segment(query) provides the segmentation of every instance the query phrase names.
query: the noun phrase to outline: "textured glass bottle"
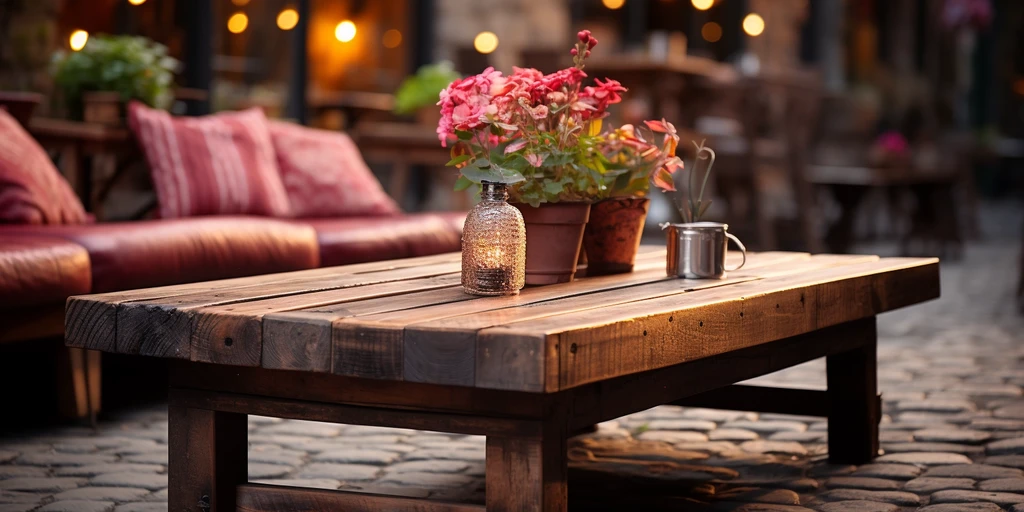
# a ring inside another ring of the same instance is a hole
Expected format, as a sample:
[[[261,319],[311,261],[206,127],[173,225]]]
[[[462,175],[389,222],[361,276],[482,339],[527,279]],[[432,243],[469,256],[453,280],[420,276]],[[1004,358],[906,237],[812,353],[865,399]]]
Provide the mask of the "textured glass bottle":
[[[518,209],[508,204],[506,186],[500,183],[482,182],[481,200],[469,213],[465,222],[462,240],[462,285],[468,293],[479,295],[516,295],[524,285],[525,275],[525,228],[522,216]]]

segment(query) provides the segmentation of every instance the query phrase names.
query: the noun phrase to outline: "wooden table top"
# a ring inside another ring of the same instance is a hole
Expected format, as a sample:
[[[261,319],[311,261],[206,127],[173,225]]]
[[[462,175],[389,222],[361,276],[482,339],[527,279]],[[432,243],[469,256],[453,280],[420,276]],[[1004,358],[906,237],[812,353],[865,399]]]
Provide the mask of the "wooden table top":
[[[722,280],[688,280],[665,277],[665,248],[645,245],[633,273],[580,279],[566,284],[529,288],[512,297],[473,297],[461,289],[459,253],[69,298],[66,313],[66,344],[115,353],[147,355],[229,365],[326,372],[348,376],[543,393],[663,367],[790,337],[939,297],[938,259],[770,252],[748,254],[747,266]],[[731,264],[737,263],[738,254],[730,253]]]

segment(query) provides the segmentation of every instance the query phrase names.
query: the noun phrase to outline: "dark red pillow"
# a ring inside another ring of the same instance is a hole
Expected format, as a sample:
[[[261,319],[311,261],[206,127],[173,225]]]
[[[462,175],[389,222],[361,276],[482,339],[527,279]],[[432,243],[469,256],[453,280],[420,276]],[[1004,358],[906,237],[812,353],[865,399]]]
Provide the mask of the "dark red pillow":
[[[279,175],[265,117],[262,111],[256,108],[237,112],[225,112],[203,117],[173,117],[165,111],[152,109],[134,101],[129,107],[129,123],[148,161],[159,205],[159,217],[166,218],[227,214],[245,214],[284,217],[291,216],[288,199]]]
[[[24,224],[83,224],[89,218],[78,198],[43,149],[5,109],[0,108],[0,222]]]
[[[314,129],[279,121],[269,121],[268,125],[275,148],[278,166],[295,216],[309,218],[317,217],[380,216],[400,213],[400,208],[383,189],[364,161],[358,149],[349,136],[339,132]]]

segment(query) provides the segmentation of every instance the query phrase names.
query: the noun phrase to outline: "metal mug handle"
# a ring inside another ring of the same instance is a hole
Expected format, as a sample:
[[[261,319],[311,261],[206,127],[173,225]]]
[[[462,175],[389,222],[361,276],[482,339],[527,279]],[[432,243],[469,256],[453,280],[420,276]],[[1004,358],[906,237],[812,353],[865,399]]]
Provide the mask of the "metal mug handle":
[[[725,269],[730,272],[733,271],[738,270],[744,266],[746,262],[746,251],[745,247],[742,243],[737,237],[730,233],[726,232],[725,234],[727,238],[733,241],[740,248],[742,256],[742,260],[740,264],[736,267],[731,269]]]

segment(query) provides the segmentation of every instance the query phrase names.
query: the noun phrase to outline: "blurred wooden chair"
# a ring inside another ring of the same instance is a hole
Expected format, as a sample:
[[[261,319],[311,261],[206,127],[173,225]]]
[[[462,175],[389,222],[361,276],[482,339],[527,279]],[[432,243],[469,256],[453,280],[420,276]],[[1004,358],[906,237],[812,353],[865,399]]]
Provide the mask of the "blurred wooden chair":
[[[818,216],[813,188],[806,178],[808,155],[820,108],[821,86],[817,76],[810,72],[790,72],[783,76],[761,76],[742,80],[734,84],[713,84],[705,94],[710,101],[688,103],[687,108],[694,121],[694,130],[704,136],[717,155],[715,181],[718,192],[727,204],[726,218],[737,231],[745,231],[752,245],[763,251],[798,246],[813,253],[824,249],[819,235]]]

